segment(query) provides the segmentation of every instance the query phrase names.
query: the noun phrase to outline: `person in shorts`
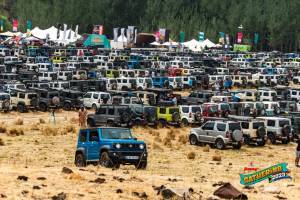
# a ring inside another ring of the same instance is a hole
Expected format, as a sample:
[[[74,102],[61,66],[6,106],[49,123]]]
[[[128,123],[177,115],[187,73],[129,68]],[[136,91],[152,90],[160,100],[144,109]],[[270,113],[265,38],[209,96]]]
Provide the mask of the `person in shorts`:
[[[296,167],[300,167],[299,163],[300,157],[300,137],[297,142],[296,155],[295,163]]]

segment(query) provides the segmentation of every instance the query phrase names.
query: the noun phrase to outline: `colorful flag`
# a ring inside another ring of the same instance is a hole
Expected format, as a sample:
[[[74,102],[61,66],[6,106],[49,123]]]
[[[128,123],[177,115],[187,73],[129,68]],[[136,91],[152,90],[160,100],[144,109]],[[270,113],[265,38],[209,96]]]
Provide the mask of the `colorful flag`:
[[[77,24],[75,30],[74,38],[77,39],[78,34],[78,30],[79,26]]]
[[[61,24],[58,24],[57,31],[57,39],[61,38],[60,37],[60,34]]]
[[[13,19],[13,32],[17,32],[18,30],[18,20],[17,19]]]
[[[66,34],[67,30],[67,24],[64,24],[63,36],[63,40],[65,40],[67,36]]]
[[[226,34],[226,38],[225,41],[226,39],[226,44],[229,45],[230,45],[230,38],[229,34]]]
[[[72,29],[72,24],[69,30],[68,39],[71,39]]]
[[[258,44],[259,40],[259,33],[254,33],[254,44]]]
[[[180,31],[179,35],[179,39],[180,43],[186,42],[185,41],[185,32],[181,31]]]
[[[198,39],[200,41],[204,41],[205,39],[205,33],[203,32],[199,32]]]
[[[225,43],[225,33],[223,32],[219,32],[219,43],[224,45]]]
[[[243,35],[243,33],[242,32],[238,32],[237,35],[237,43],[240,44],[242,43]]]
[[[27,32],[30,32],[32,28],[32,21],[31,20],[27,20]]]
[[[99,35],[102,35],[104,33],[104,29],[103,25],[99,25]]]
[[[4,30],[4,20],[2,18],[0,21],[0,31],[3,32]]]

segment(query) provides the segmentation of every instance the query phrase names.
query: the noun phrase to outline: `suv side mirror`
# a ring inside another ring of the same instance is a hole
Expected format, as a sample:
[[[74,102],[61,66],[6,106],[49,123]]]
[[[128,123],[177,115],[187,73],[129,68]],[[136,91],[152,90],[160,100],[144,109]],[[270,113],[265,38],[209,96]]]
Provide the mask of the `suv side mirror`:
[[[137,140],[138,139],[134,137],[133,140]]]

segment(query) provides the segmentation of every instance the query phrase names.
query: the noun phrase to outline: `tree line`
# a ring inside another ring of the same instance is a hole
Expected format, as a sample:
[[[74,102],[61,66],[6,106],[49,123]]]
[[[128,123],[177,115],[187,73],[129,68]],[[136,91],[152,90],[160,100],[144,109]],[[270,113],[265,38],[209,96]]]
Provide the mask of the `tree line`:
[[[219,32],[228,33],[231,37],[232,44],[235,40],[239,25],[243,25],[243,32],[245,38],[253,39],[253,34],[258,33],[260,37],[259,44],[255,47],[259,50],[271,50],[294,51],[299,50],[300,46],[300,0],[192,0],[87,0],[2,0],[0,9],[4,10],[10,19],[18,17],[21,31],[25,31],[26,27],[26,20],[31,20],[33,25],[42,28],[47,28],[52,25],[62,24],[65,23],[71,26],[79,25],[81,33],[90,33],[94,24],[104,24],[104,33],[111,37],[114,27],[126,27],[129,25],[134,25],[138,27],[139,32],[153,32],[160,28],[166,28],[171,30],[171,40],[179,41],[179,31],[184,31],[186,40],[198,37],[199,30],[205,32],[205,37],[210,39],[214,42],[218,42]]]

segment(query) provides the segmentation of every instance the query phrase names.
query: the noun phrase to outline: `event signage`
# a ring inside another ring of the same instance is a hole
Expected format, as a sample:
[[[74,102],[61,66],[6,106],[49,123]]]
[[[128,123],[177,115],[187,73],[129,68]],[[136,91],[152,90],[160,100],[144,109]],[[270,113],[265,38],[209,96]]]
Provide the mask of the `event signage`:
[[[32,28],[32,21],[31,20],[27,20],[27,32],[30,32]]]
[[[117,42],[118,36],[119,28],[113,28],[113,34],[114,42]]]
[[[258,44],[259,40],[259,33],[254,33],[254,44]]]
[[[223,32],[219,32],[219,43],[224,45],[225,43],[225,33]]]
[[[18,30],[18,19],[13,19],[13,32],[17,32]]]
[[[242,32],[238,32],[237,35],[237,43],[240,44],[242,43],[243,35],[243,33]]]
[[[4,30],[4,20],[2,18],[0,21],[0,31],[3,32]]]
[[[185,41],[185,32],[181,31],[180,31],[179,35],[179,39],[180,43],[184,43]]]
[[[203,32],[199,32],[199,39],[198,37],[199,41],[204,41],[205,39],[205,33]]]
[[[267,180],[271,183],[282,179],[290,179],[292,178],[288,175],[289,171],[287,167],[287,163],[280,163],[270,167],[257,171],[247,174],[240,174],[240,183],[243,185],[253,185],[262,181]]]

